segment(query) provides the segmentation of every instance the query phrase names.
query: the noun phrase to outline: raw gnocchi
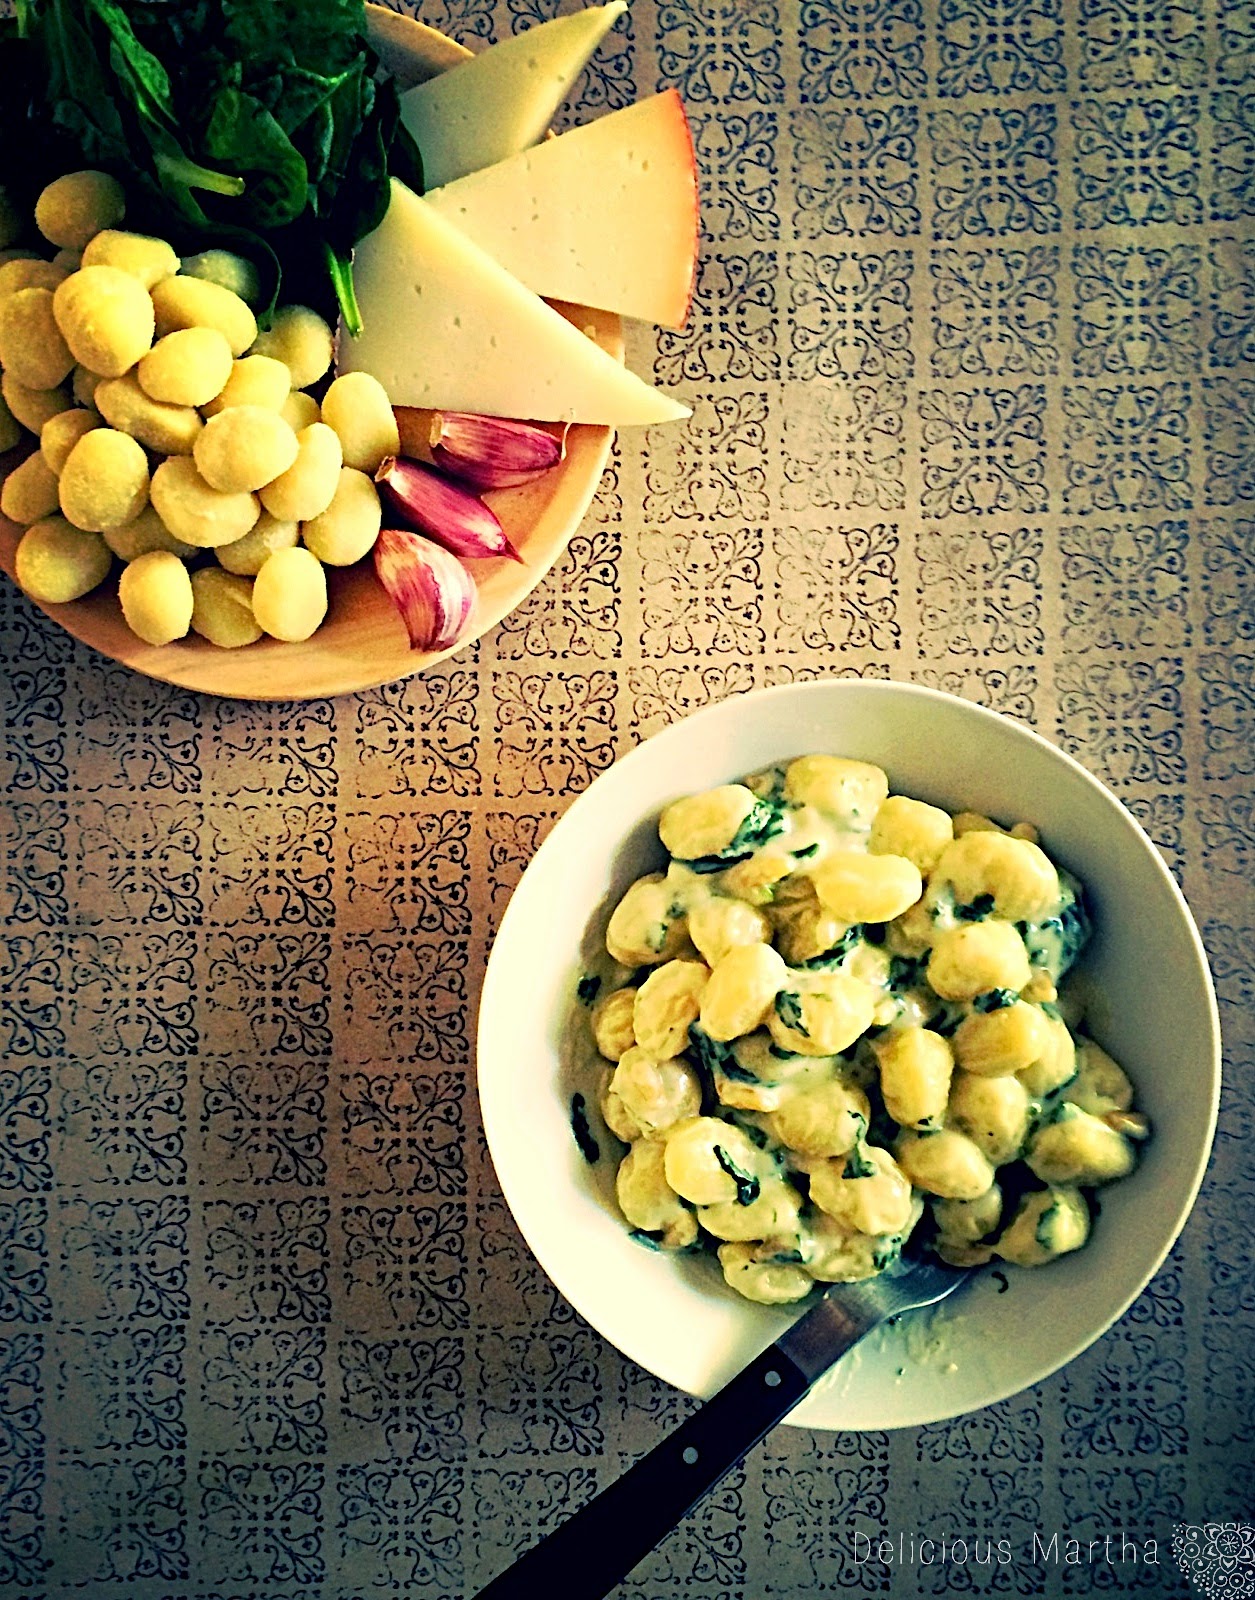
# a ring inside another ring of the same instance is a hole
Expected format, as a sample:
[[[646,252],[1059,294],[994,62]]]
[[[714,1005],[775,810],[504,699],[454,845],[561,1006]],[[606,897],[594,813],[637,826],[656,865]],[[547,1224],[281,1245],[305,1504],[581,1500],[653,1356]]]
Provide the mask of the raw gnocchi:
[[[125,230],[126,197],[112,176],[86,169],[57,178],[38,197],[33,218],[47,250],[7,249],[0,256],[0,452],[21,445],[25,428],[39,448],[11,467],[0,491],[0,514],[36,532],[19,567],[33,596],[47,604],[81,597],[127,564],[160,550],[184,565],[147,561],[125,574],[119,597],[124,618],[148,644],[174,641],[191,631],[217,647],[234,649],[263,637],[305,640],[327,613],[326,567],[350,566],[369,556],[382,526],[381,500],[369,474],[400,444],[387,393],[360,374],[325,387],[326,412],[308,386],[322,390],[335,353],[332,329],[316,311],[300,304],[276,307],[266,328],[259,328],[260,284],[255,266],[228,251],[210,250],[182,260],[165,239]],[[19,238],[23,223],[10,208],[4,215]]]
[[[957,1266],[1001,1259],[1034,1267],[1084,1245],[1090,1234],[1089,1192],[1130,1173],[1149,1129],[1124,1070],[1082,1032],[1077,999],[1058,990],[1090,934],[1081,886],[1050,859],[1028,823],[1010,827],[891,792],[887,773],[864,762],[816,753],[671,802],[658,823],[667,866],[632,883],[609,914],[604,969],[587,976],[588,1030],[602,1077],[599,1105],[608,1130],[629,1149],[619,1165],[619,1205],[638,1238],[661,1250],[700,1249],[716,1256],[728,1285],[748,1299],[773,1305],[802,1299],[818,1284],[867,1278],[889,1266],[921,1219],[938,1255]]]

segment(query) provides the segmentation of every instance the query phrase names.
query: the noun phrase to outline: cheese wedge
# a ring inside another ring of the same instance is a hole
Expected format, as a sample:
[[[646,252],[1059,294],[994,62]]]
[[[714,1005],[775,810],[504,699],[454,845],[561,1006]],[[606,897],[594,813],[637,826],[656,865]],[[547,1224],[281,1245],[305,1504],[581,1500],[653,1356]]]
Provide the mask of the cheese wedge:
[[[691,302],[698,251],[698,188],[692,139],[679,93],[671,90],[604,116],[425,195],[427,202],[527,286],[542,296],[593,306],[674,328],[683,325]]]
[[[627,9],[626,0],[611,0],[606,4],[553,19],[497,43],[477,55],[400,95],[402,121],[417,143],[422,156],[425,189],[439,187],[533,145],[544,136],[556,112],[606,33]]]
[[[391,200],[381,226],[356,246],[353,266],[357,297],[363,320],[362,336],[353,339],[342,326],[338,337],[337,371],[367,371],[380,381],[394,405],[460,410],[521,419],[615,425],[654,424],[689,416],[687,408],[641,381],[523,285],[418,196],[394,179]]]

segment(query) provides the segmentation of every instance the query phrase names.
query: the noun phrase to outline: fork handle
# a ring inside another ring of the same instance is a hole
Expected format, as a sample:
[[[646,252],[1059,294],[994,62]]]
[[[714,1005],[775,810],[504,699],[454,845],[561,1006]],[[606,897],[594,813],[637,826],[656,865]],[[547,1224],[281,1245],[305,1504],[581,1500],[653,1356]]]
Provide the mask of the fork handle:
[[[601,1600],[803,1397],[813,1381],[774,1343],[648,1454],[488,1584],[475,1600],[533,1600],[542,1593],[561,1594],[565,1600]]]

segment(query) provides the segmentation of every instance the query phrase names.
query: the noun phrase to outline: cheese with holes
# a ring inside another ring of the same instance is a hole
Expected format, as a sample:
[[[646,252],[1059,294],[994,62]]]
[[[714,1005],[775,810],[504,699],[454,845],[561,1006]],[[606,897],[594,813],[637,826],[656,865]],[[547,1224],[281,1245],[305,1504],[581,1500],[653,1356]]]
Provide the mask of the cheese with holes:
[[[338,372],[367,371],[380,381],[394,405],[459,410],[523,419],[596,423],[617,426],[654,424],[688,416],[686,407],[640,380],[522,284],[417,195],[393,179],[391,201],[380,226],[355,247],[353,270],[364,331],[353,339],[341,325],[337,353]]]
[[[533,145],[544,136],[556,112],[606,33],[627,9],[626,0],[611,0],[606,4],[545,22],[487,48],[476,56],[401,94],[401,119],[417,143],[422,157],[425,189],[439,187]]]
[[[430,204],[535,293],[674,327],[683,325],[691,301],[698,249],[698,188],[692,140],[679,93],[671,90],[609,114],[425,195]]]

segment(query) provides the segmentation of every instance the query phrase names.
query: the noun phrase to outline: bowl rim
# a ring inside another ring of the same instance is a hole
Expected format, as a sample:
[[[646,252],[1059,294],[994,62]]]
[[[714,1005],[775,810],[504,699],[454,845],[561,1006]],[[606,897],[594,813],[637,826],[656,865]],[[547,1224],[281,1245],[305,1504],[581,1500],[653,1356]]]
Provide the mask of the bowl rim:
[[[760,702],[805,700],[817,694],[849,691],[875,698],[892,697],[945,706],[987,724],[1007,727],[1059,763],[1104,807],[1114,807],[1140,844],[1151,869],[1172,900],[1202,981],[1208,1049],[1206,1126],[1169,1225],[1137,1283],[1061,1354],[1051,1356],[1031,1381],[1000,1390],[974,1406],[961,1406],[922,1420],[940,1421],[998,1403],[1045,1381],[1098,1341],[1121,1318],[1160,1271],[1190,1217],[1203,1184],[1215,1139],[1222,1077],[1221,1029],[1215,986],[1207,953],[1189,904],[1154,841],[1115,792],[1067,752],[1023,720],[956,695],[908,680],[848,678],[833,674],[810,680],[757,688],[722,697],[665,726],[621,755],[577,796],[533,854],[508,902],[489,951],[480,998],[476,1039],[476,1076],[482,1124],[489,1153],[511,1215],[538,1265],[571,1306],[615,1348],[671,1386],[707,1399],[714,1389],[694,1390],[661,1372],[642,1351],[639,1338],[611,1334],[582,1302],[578,1269],[537,1241],[534,1208],[518,1205],[508,1128],[499,1120],[497,1103],[486,1089],[485,1059],[493,1046],[493,1013],[504,966],[496,951],[507,949],[528,909],[524,883],[536,863],[550,860],[596,807],[606,782],[626,783],[660,741],[679,741],[693,724],[729,716],[729,708],[750,699]],[[858,1428],[858,1424],[823,1422],[796,1416],[787,1420],[797,1426]],[[778,1327],[764,1319],[763,1346],[778,1335]],[[636,825],[646,824],[657,808],[640,813]],[[912,1426],[910,1422],[886,1422],[880,1428]]]

